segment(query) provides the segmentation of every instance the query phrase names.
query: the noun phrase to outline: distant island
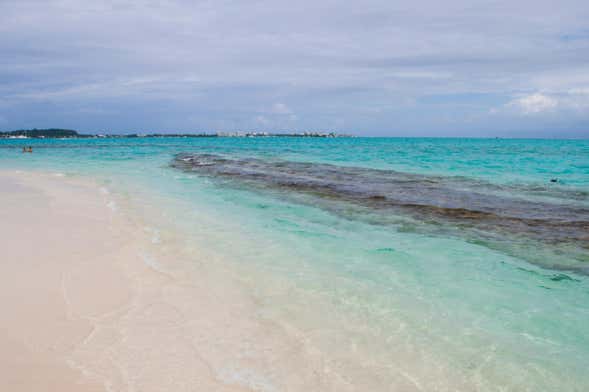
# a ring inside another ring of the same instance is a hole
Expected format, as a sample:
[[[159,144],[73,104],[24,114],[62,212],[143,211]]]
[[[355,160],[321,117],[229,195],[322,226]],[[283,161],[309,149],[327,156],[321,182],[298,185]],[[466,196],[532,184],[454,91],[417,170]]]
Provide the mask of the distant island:
[[[54,128],[48,129],[39,129],[19,130],[0,132],[0,138],[9,139],[34,139],[55,138],[59,139],[82,138],[128,138],[151,137],[317,137],[324,138],[347,137],[354,137],[351,135],[344,135],[333,132],[310,131],[289,133],[290,132],[280,133],[274,133],[254,131],[246,132],[215,132],[209,133],[205,132],[197,133],[152,133],[140,134],[136,133],[126,134],[110,134],[106,133],[90,134],[83,134],[73,130]]]
[[[88,136],[79,134],[77,131],[64,129],[50,128],[52,129],[41,129],[19,130],[3,132],[0,132],[0,138],[61,138],[84,137],[90,137]]]

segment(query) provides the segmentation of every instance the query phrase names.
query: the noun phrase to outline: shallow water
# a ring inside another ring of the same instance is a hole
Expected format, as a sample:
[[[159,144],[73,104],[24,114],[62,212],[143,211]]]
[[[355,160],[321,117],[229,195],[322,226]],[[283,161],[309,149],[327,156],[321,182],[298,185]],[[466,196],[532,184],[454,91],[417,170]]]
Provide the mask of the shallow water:
[[[260,317],[295,325],[313,345],[333,357],[332,366],[358,383],[381,391],[404,380],[415,390],[589,390],[589,377],[585,370],[589,360],[589,233],[589,140],[410,139],[244,139],[135,139],[57,140],[0,140],[0,168],[36,169],[97,178],[105,187],[158,214],[153,224],[159,231],[175,230],[190,247],[205,249],[232,264],[260,303]],[[33,155],[19,152],[24,144],[34,145]]]

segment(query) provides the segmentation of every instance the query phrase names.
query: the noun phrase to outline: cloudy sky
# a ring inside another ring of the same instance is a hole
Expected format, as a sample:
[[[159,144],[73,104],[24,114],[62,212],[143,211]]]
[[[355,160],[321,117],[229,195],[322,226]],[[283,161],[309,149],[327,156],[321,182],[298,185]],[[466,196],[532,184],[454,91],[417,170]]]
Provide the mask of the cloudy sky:
[[[259,130],[333,130],[361,135],[422,136],[457,136],[570,137],[589,136],[589,0],[511,0],[507,1],[453,0],[363,0],[273,0],[231,1],[165,0],[0,0],[0,129],[60,127],[91,131],[129,132],[144,131]]]

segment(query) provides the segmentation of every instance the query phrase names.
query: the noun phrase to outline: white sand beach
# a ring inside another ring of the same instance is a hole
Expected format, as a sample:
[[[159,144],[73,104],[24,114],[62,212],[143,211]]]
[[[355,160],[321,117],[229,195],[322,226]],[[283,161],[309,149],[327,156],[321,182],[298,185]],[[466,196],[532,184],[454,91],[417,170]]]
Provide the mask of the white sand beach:
[[[4,170],[0,175],[0,241],[2,252],[0,264],[0,305],[3,310],[0,317],[0,377],[5,391],[223,391],[348,390],[351,386],[336,373],[331,371],[320,353],[304,344],[295,332],[257,318],[255,305],[231,278],[231,274],[199,268],[175,268],[182,264],[181,255],[167,252],[175,257],[166,261],[164,253],[153,253],[153,244],[140,222],[116,211],[109,194],[90,181],[48,174]]]
[[[132,236],[118,225],[111,223],[111,218],[99,195],[94,190],[79,184],[69,183],[54,177],[21,173],[4,173],[0,177],[1,208],[0,213],[0,235],[2,247],[0,298],[2,309],[2,332],[0,339],[2,350],[0,357],[4,385],[8,390],[17,391],[50,390],[54,391],[103,390],[101,380],[87,376],[68,364],[74,351],[94,331],[97,319],[127,305],[131,298],[131,283],[117,263],[131,255],[134,244]]]

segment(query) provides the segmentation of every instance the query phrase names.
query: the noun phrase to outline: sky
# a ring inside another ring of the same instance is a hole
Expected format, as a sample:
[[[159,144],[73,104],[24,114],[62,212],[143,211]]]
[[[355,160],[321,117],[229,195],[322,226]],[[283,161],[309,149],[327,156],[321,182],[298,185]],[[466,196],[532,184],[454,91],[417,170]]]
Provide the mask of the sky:
[[[253,0],[249,1],[129,0],[0,0],[0,130],[57,127],[93,132],[305,131],[318,130],[377,136],[589,137],[589,0],[526,0],[494,1],[464,0],[362,0]]]

